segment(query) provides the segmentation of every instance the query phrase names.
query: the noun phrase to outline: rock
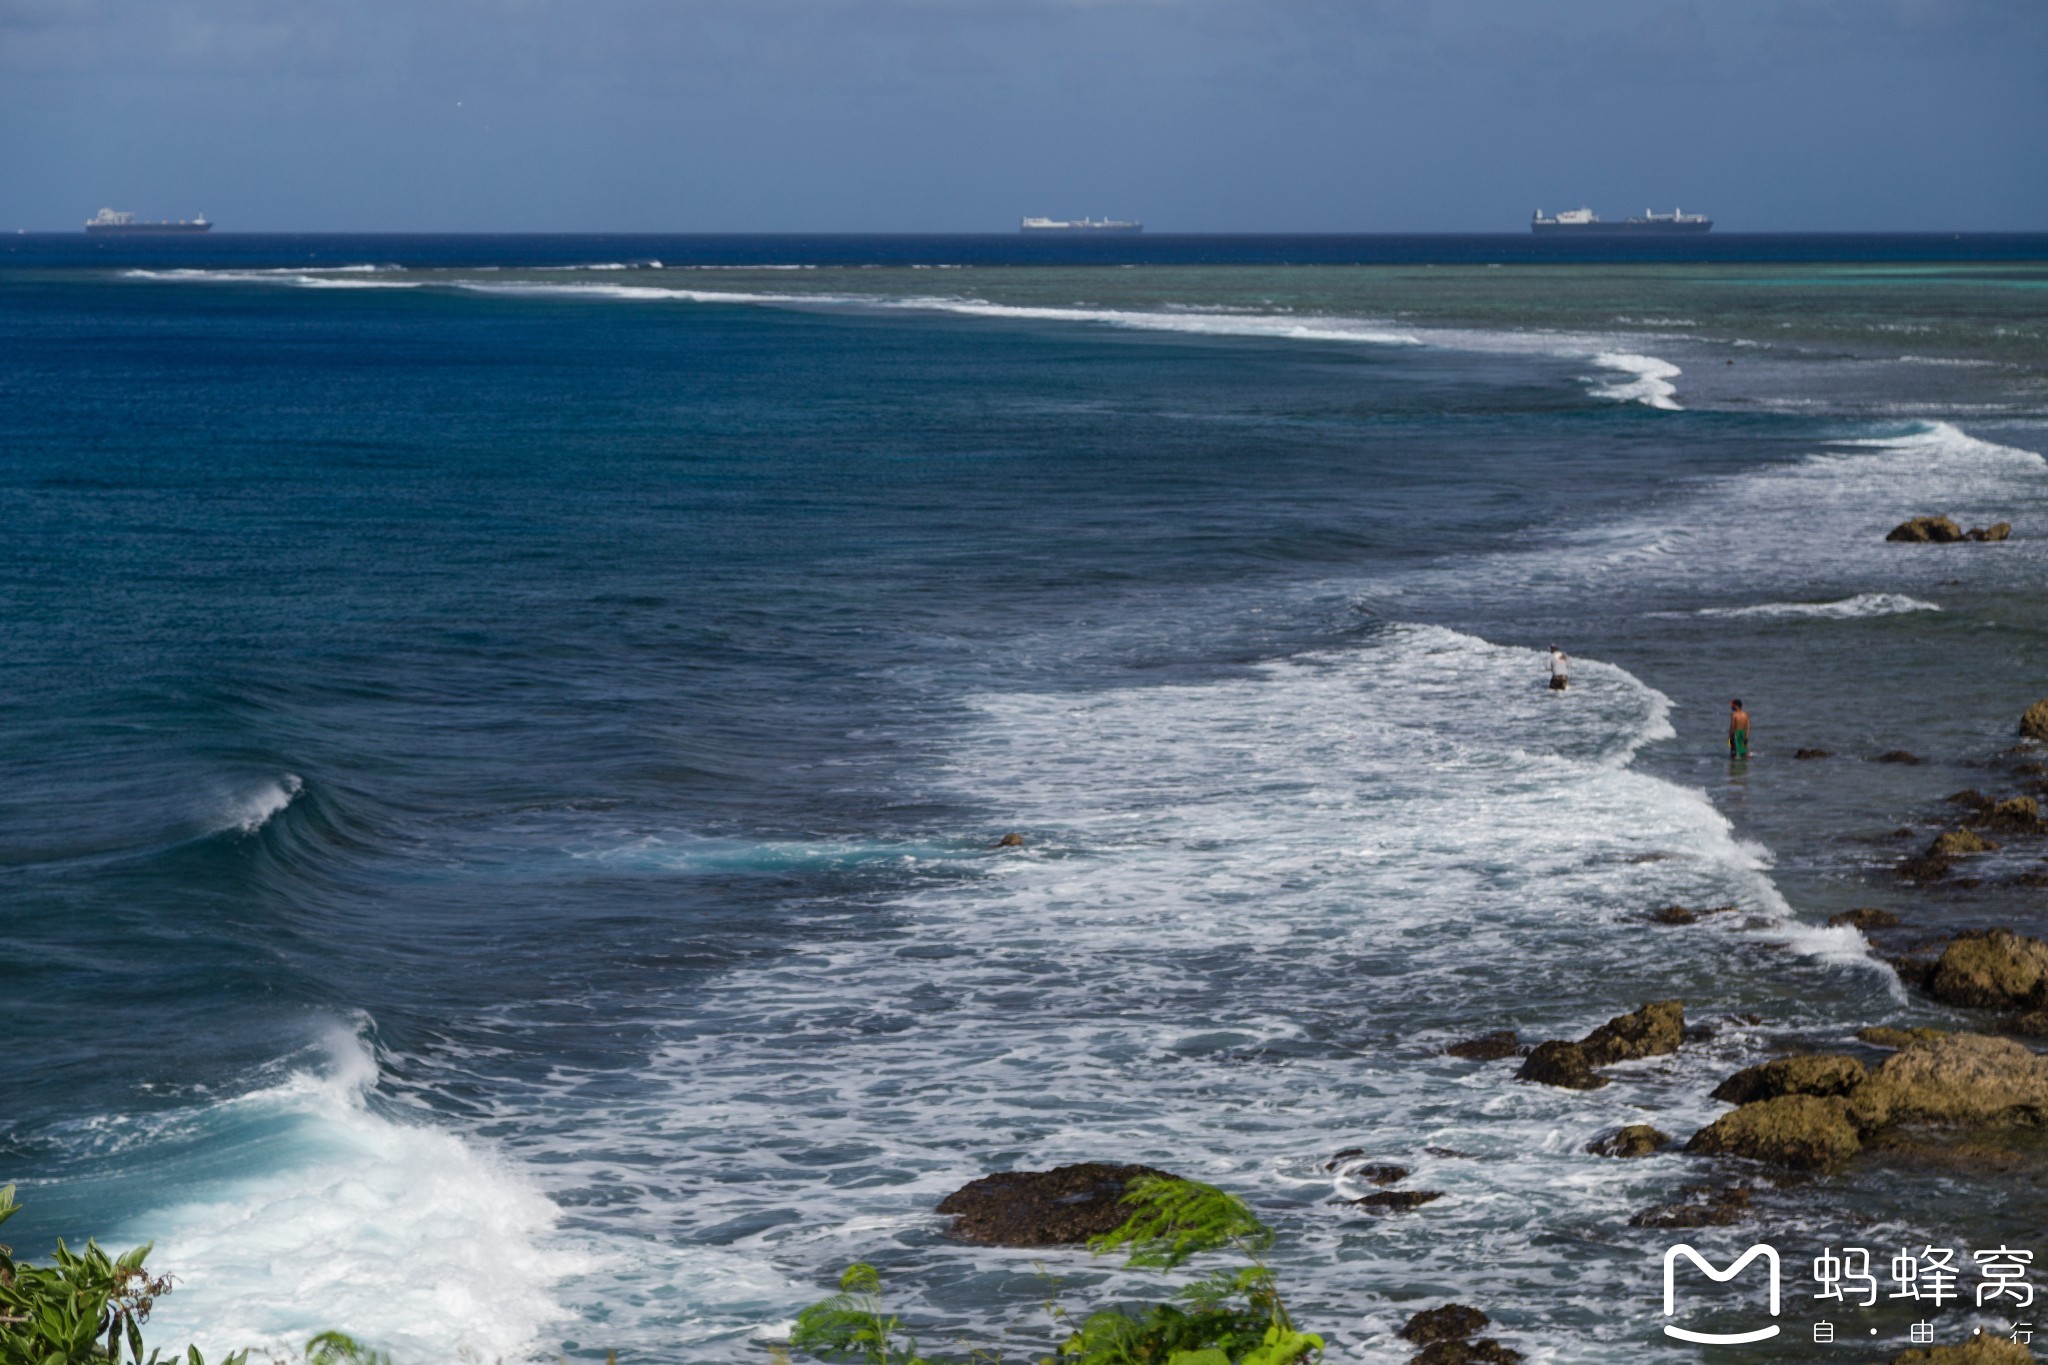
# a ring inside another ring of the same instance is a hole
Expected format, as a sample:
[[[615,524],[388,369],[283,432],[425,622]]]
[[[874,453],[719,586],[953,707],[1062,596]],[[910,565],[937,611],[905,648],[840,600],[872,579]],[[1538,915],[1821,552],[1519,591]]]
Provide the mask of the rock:
[[[2001,520],[1988,527],[1970,529],[1965,535],[1966,539],[1973,542],[1999,542],[2008,539],[2011,533],[2011,523]]]
[[[1909,1044],[1885,1059],[1871,1078],[1846,1101],[1858,1123],[1867,1129],[1884,1125],[1915,1122],[1970,1127],[2030,1127],[2048,1124],[2048,1060],[2013,1040],[1977,1034],[1953,1034]],[[1816,1104],[1841,1102],[1814,1100]]]
[[[1946,874],[1957,857],[1997,850],[2000,846],[1966,829],[1954,829],[1938,834],[1922,854],[1901,864],[1898,869],[1901,875],[1920,880],[1934,880]]]
[[[1933,959],[1915,956],[1895,956],[1885,960],[1895,971],[1904,985],[1924,991],[1928,989],[1936,964]]]
[[[1379,1192],[1351,1201],[1354,1206],[1364,1208],[1370,1211],[1396,1213],[1409,1211],[1443,1197],[1443,1191],[1398,1191],[1388,1190]]]
[[[1793,757],[1797,760],[1812,760],[1825,759],[1831,757],[1831,751],[1819,748],[1803,747],[1795,749]]]
[[[1453,1302],[1414,1314],[1400,1332],[1402,1338],[1424,1345],[1439,1341],[1463,1339],[1474,1335],[1489,1325],[1490,1320],[1484,1312],[1475,1308]]]
[[[1411,1172],[1408,1168],[1393,1164],[1367,1164],[1346,1167],[1339,1173],[1346,1178],[1361,1179],[1376,1186],[1384,1186],[1394,1184],[1406,1178]]]
[[[1539,1044],[1533,1049],[1516,1075],[1516,1079],[1571,1089],[1588,1090],[1600,1088],[1609,1084],[1608,1079],[1593,1072],[1586,1052],[1579,1044],[1560,1040],[1551,1040]]]
[[[1875,1046],[1896,1049],[1905,1047],[1913,1043],[1935,1039],[1947,1036],[1946,1031],[1932,1028],[1915,1028],[1905,1029],[1888,1026],[1872,1026],[1860,1029],[1857,1035],[1860,1040]]]
[[[2026,737],[2037,740],[2048,741],[2048,697],[2034,703],[2026,709],[2019,722],[2019,732]]]
[[[2048,1011],[2034,1010],[2020,1015],[2007,1022],[2004,1027],[2004,1031],[2017,1036],[2042,1038],[2048,1036]]]
[[[1699,913],[1685,907],[1673,905],[1650,911],[1647,917],[1651,922],[1671,926],[1681,926],[1697,923],[1700,917]]]
[[[1994,803],[1987,803],[1989,807],[1980,813],[1979,822],[1990,827],[2028,833],[2039,832],[2043,824],[2038,804],[2033,796],[2022,795]]]
[[[1353,1147],[1340,1150],[1324,1163],[1322,1169],[1326,1171],[1335,1171],[1348,1160],[1364,1156],[1367,1150],[1359,1147]]]
[[[1685,1149],[1693,1153],[1732,1155],[1794,1170],[1828,1170],[1843,1163],[1861,1148],[1858,1126],[1850,1117],[1850,1101],[1835,1097],[1789,1094],[1742,1105],[1695,1134]]]
[[[2000,929],[1985,934],[1961,936],[1948,945],[1926,980],[1926,988],[1938,1001],[1955,1006],[1986,1009],[2020,1009],[2040,1007],[2048,993],[2048,943]]]
[[[1513,1030],[1502,1030],[1479,1037],[1451,1044],[1445,1050],[1448,1055],[1468,1060],[1485,1061],[1498,1060],[1516,1055],[1521,1051],[1518,1036]]]
[[[976,1244],[1019,1247],[1077,1244],[1121,1226],[1132,1211],[1120,1201],[1130,1185],[1145,1176],[1174,1178],[1167,1172],[1146,1166],[1079,1163],[1041,1172],[1017,1171],[992,1174],[976,1180],[948,1195],[936,1206],[939,1213],[957,1215],[949,1235]]]
[[[1724,1080],[1711,1094],[1711,1098],[1738,1106],[1784,1095],[1838,1096],[1847,1094],[1867,1079],[1868,1073],[1860,1059],[1842,1055],[1814,1055],[1783,1058],[1747,1068]]]
[[[1890,1365],[2032,1365],[2035,1358],[2028,1348],[2010,1339],[1986,1335],[1975,1337],[1960,1345],[1942,1345],[1911,1349],[1892,1358]]]
[[[1914,517],[1892,529],[1886,536],[1887,542],[1912,543],[1953,543],[1963,540],[1966,532],[1947,515]]]
[[[1432,1344],[1411,1358],[1408,1365],[1517,1365],[1525,1359],[1524,1355],[1490,1337],[1473,1341],[1443,1341]]]
[[[1864,931],[1896,927],[1902,922],[1897,913],[1877,908],[1858,908],[1832,915],[1827,922],[1829,927],[1851,926]]]
[[[1717,1187],[1702,1185],[1683,1186],[1681,1200],[1648,1208],[1631,1217],[1628,1224],[1633,1227],[1667,1229],[1732,1226],[1751,1215],[1752,1191],[1746,1187]]]
[[[1876,756],[1873,761],[1880,763],[1910,765],[1919,765],[1926,761],[1922,758],[1906,750],[1893,750],[1884,752]]]
[[[1006,834],[992,846],[999,848],[1021,847],[1025,846],[1026,840],[1021,833],[1012,832]]]
[[[1591,1154],[1617,1158],[1636,1158],[1650,1155],[1671,1144],[1673,1138],[1648,1124],[1631,1124],[1607,1133],[1587,1144],[1585,1150]]]
[[[1981,810],[1993,805],[1992,799],[1975,789],[1964,789],[1951,794],[1945,798],[1946,802]]]
[[[1672,999],[1650,1003],[1626,1015],[1617,1016],[1587,1035],[1579,1044],[1590,1066],[1603,1066],[1616,1062],[1676,1052],[1684,1039],[1683,1001]]]

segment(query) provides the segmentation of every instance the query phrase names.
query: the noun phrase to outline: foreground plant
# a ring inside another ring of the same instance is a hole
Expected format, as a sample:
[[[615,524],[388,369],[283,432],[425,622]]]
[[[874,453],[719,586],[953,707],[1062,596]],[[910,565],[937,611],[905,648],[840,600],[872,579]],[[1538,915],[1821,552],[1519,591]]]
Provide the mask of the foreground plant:
[[[1319,1336],[1296,1329],[1266,1259],[1275,1235],[1243,1201],[1215,1187],[1184,1179],[1149,1177],[1134,1183],[1122,1199],[1134,1209],[1123,1225],[1089,1243],[1095,1255],[1126,1252],[1126,1268],[1173,1271],[1200,1255],[1234,1252],[1244,1264],[1215,1269],[1175,1292],[1172,1300],[1139,1309],[1107,1308],[1089,1314],[1043,1365],[1283,1365],[1321,1360],[1324,1344]],[[867,1365],[940,1365],[919,1355],[916,1341],[904,1335],[902,1321],[884,1309],[880,1274],[870,1265],[854,1264],[841,1276],[840,1294],[800,1312],[791,1336],[792,1347],[828,1358],[855,1358]],[[1048,1305],[1057,1322],[1071,1321],[1057,1303]],[[975,1352],[972,1360],[997,1360],[993,1353]]]
[[[90,1365],[127,1360],[136,1365],[168,1365],[181,1359],[176,1354],[164,1361],[159,1350],[152,1350],[145,1361],[141,1331],[157,1299],[172,1289],[170,1276],[150,1276],[143,1266],[148,1244],[114,1258],[91,1240],[82,1253],[72,1251],[60,1241],[49,1266],[36,1266],[14,1261],[9,1247],[0,1244],[0,1365]],[[0,1189],[0,1224],[20,1211],[12,1184]],[[206,1365],[197,1347],[188,1347],[182,1359],[186,1365]],[[246,1351],[227,1358],[223,1365],[246,1365]]]

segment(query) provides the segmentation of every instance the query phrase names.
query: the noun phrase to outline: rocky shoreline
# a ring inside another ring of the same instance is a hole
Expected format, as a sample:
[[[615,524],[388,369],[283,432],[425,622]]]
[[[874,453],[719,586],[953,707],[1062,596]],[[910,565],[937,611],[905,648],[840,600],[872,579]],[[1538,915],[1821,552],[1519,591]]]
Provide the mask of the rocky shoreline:
[[[1990,1176],[2032,1159],[1994,1141],[2000,1135],[2048,1129],[2048,1059],[2023,1040],[2048,1037],[2048,943],[2001,927],[1967,930],[1887,954],[1870,937],[1911,931],[1904,916],[1875,907],[1833,915],[1829,927],[1854,929],[1907,987],[1932,1003],[1974,1016],[1974,1026],[1959,1029],[1864,1027],[1855,1034],[1863,1052],[1794,1052],[1744,1067],[1721,1080],[1709,1097],[1732,1107],[1681,1141],[1649,1121],[1593,1134],[1582,1150],[1622,1161],[1678,1148],[1701,1163],[1701,1179],[1680,1185],[1673,1200],[1638,1211],[1629,1225],[1660,1230],[1728,1226],[1753,1219],[1758,1185],[1825,1178],[1862,1157]],[[1124,1189],[1141,1177],[1167,1174],[1146,1166],[1083,1163],[1041,1172],[1002,1172],[979,1179],[941,1200],[936,1211],[954,1217],[948,1235],[976,1244],[1023,1247],[1082,1244],[1117,1225]],[[1618,1014],[1579,1038],[1526,1042],[1512,1029],[1452,1042],[1442,1054],[1479,1065],[1517,1060],[1513,1082],[1576,1091],[1600,1090],[1616,1080],[1602,1071],[1619,1063],[1672,1054],[1713,1035],[1710,1027],[1687,1025],[1683,1000],[1666,998]],[[2048,766],[2038,749],[2048,742],[2048,698],[2026,709],[2007,775],[2032,789],[2000,797],[1965,790],[1948,799],[1965,814],[1894,869],[1907,886],[1973,886],[1972,860],[2007,846],[2048,845],[2038,799],[2048,791]],[[1525,1358],[1517,1349],[1480,1334],[1491,1322],[1483,1310],[1454,1303],[1416,1313],[1399,1334],[1418,1349],[1410,1365],[1496,1365]],[[1439,1191],[1401,1189],[1411,1170],[1356,1148],[1337,1153],[1322,1166],[1338,1181],[1375,1186],[1374,1192],[1336,1200],[1375,1217],[1415,1213],[1445,1196]],[[2033,1360],[2024,1346],[1984,1338],[1959,1346],[1920,1348],[1893,1357],[1892,1365],[1987,1364]],[[1651,925],[1681,929],[1737,909],[1666,906],[1642,916]],[[2048,859],[2039,874],[2021,873],[2019,885],[2048,885]],[[1903,752],[1876,756],[1879,762],[1919,762]],[[1823,750],[1800,750],[1802,760],[1832,757]],[[1961,531],[1954,539],[2000,539]]]

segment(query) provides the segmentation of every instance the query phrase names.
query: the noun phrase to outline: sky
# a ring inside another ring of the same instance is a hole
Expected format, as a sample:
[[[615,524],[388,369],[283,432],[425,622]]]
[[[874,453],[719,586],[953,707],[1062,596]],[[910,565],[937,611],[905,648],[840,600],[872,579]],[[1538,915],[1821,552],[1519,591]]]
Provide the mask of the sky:
[[[1712,213],[1722,231],[2048,230],[2048,0],[0,0],[0,229],[71,230],[103,205],[157,218],[207,214],[224,231],[1004,232],[1025,215],[1139,217],[1152,232],[1518,232],[1533,209],[1591,208],[1612,219],[1651,206]]]

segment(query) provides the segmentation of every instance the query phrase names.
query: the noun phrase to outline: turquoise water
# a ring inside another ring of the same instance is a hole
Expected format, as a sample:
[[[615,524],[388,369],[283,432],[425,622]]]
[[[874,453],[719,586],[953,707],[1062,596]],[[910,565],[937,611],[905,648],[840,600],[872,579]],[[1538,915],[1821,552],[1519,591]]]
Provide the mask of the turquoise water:
[[[910,1318],[1024,1354],[1049,1342],[1034,1261],[1108,1294],[1086,1257],[966,1249],[944,1241],[930,1205],[984,1171],[1084,1159],[1146,1161],[1242,1190],[1278,1228],[1297,1309],[1346,1361],[1406,1359],[1392,1330],[1444,1296],[1481,1304],[1534,1360],[1636,1361],[1656,1333],[1659,1234],[1626,1223],[1707,1171],[1675,1153],[1623,1165],[1580,1150],[1620,1121],[1690,1133],[1719,1077],[1786,1045],[1838,1045],[1865,1023],[1936,1023],[1829,913],[1884,903],[1929,933],[1992,921],[2048,930],[2021,876],[2048,851],[2014,844],[1970,887],[1914,892],[1886,870],[1954,788],[2011,785],[2012,721],[2043,686],[2048,424],[2037,265],[1269,266],[690,269],[644,256],[541,271],[481,246],[461,260],[48,260],[0,271],[6,654],[0,828],[9,988],[0,995],[0,1177],[23,1185],[20,1250],[63,1236],[148,1240],[179,1279],[156,1334],[220,1349],[344,1327],[410,1360],[749,1359],[852,1258],[881,1263]],[[2038,1185],[1869,1166],[1760,1195],[1760,1224],[1694,1240],[1734,1250],[1766,1231],[1789,1252],[1855,1236],[1986,1245],[2042,1224]],[[1590,1094],[1545,1091],[1440,1055],[1445,1042],[1502,1027],[1563,1037],[1670,994],[1716,1033]],[[1447,1197],[1404,1219],[1361,1215],[1325,1161],[1358,1146]],[[2003,546],[1917,549],[1882,542],[1894,521],[1932,511],[2018,528]],[[1720,732],[1731,694],[1756,715],[1756,761],[1731,769]],[[1691,930],[1646,926],[1641,912],[1671,902],[1741,907]],[[1556,639],[1580,660],[1573,692],[1546,693],[1541,652]],[[1863,761],[1903,746],[1927,765]]]

